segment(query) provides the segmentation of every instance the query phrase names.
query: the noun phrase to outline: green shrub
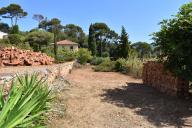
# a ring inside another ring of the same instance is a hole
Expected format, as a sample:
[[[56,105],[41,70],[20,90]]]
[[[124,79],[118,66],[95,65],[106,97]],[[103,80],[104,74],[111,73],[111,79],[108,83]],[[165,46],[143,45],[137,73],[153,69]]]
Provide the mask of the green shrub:
[[[113,71],[117,71],[123,73],[128,74],[136,78],[141,78],[142,76],[143,65],[143,61],[139,60],[141,59],[135,58],[131,58],[127,60],[125,59],[119,59],[115,61],[111,61],[108,57],[107,59],[105,58],[100,64],[94,67],[94,70],[97,71],[108,72]]]
[[[43,47],[41,51],[41,52],[45,53],[49,56],[55,58],[53,47],[54,46],[46,46],[48,47]]]
[[[85,64],[91,60],[92,58],[90,50],[89,52],[88,49],[82,48],[80,49],[79,50],[77,54],[77,61],[81,64]]]
[[[62,63],[68,61],[72,61],[76,59],[77,55],[77,53],[76,52],[65,49],[58,51],[58,54],[56,60],[58,63]]]
[[[0,48],[8,47],[12,47],[11,46],[9,39],[0,39]]]
[[[6,39],[1,39],[0,42],[0,48],[11,47],[13,46],[20,49],[29,50],[34,50],[30,47],[29,43],[25,42],[23,42],[16,44],[11,44],[9,39],[8,38]]]
[[[19,34],[19,26],[18,25],[14,25],[11,29],[10,33],[13,34]]]
[[[127,64],[127,60],[122,58],[121,58],[117,60],[116,59],[115,66],[115,70],[121,72],[128,72],[128,67],[126,66]]]
[[[90,63],[92,65],[98,65],[102,63],[105,59],[106,58],[100,57],[93,57],[93,58]]]
[[[17,45],[12,45],[20,49],[29,50],[33,50],[30,46],[28,42],[24,42],[26,43],[21,43]]]
[[[136,58],[134,59],[129,59],[127,62],[127,66],[125,66],[129,69],[127,73],[137,78],[141,78],[142,76],[143,65],[143,61],[139,60],[141,59]]]
[[[22,36],[18,34],[10,34],[8,37],[9,40],[11,44],[17,44],[15,45],[22,43],[23,43]]]
[[[15,127],[22,128],[41,127],[44,125],[43,122],[45,117],[44,113],[49,109],[48,104],[50,101],[50,92],[47,85],[45,83],[43,79],[39,79],[37,74],[31,75],[33,76],[26,75],[23,77],[17,77],[17,79],[12,83],[12,87],[7,98],[5,99],[4,100],[3,90],[1,87],[0,92],[0,128],[17,128]]]
[[[104,57],[109,57],[110,56],[108,52],[103,52],[101,56]]]
[[[115,61],[111,61],[108,57],[108,59],[106,59],[100,64],[95,67],[94,68],[95,71],[108,72],[114,71],[115,69]]]

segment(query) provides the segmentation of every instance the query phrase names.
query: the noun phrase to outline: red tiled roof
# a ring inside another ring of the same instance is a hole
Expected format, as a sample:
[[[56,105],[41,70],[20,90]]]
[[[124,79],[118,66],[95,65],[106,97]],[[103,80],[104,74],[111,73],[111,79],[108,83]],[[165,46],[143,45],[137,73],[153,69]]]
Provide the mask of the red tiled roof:
[[[78,44],[69,40],[64,40],[57,42],[57,45],[78,45]]]

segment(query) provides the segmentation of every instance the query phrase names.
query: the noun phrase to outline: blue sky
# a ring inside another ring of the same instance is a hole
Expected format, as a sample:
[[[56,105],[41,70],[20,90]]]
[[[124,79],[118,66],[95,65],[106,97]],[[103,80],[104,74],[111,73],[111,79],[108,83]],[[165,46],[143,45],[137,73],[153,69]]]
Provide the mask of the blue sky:
[[[59,18],[62,22],[63,25],[67,24],[72,23],[76,24],[82,27],[85,32],[88,33],[88,29],[90,24],[96,22],[103,22],[107,23],[109,27],[119,33],[120,33],[122,24],[124,25],[129,35],[131,41],[135,42],[138,41],[144,41],[151,42],[151,38],[149,35],[153,32],[158,31],[160,27],[158,24],[162,19],[166,18],[170,18],[172,15],[177,13],[180,6],[185,3],[190,2],[190,0],[0,0],[0,7],[6,6],[12,3],[16,3],[21,5],[28,13],[27,17],[19,21],[20,28],[23,30],[29,30],[37,26],[37,22],[32,19],[33,14],[42,14],[50,18]],[[9,23],[11,21],[5,21]]]

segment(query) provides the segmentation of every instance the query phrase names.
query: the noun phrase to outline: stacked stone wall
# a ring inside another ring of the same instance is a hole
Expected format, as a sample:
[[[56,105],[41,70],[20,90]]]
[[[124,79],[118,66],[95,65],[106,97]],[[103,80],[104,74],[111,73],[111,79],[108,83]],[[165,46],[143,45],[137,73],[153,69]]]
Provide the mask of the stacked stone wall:
[[[181,78],[175,77],[171,72],[167,71],[165,71],[163,64],[155,62],[148,62],[144,64],[143,71],[143,82],[146,86],[147,85],[151,86],[162,92],[166,93],[170,95],[177,96],[184,96],[188,94],[189,86],[189,81],[187,81]]]

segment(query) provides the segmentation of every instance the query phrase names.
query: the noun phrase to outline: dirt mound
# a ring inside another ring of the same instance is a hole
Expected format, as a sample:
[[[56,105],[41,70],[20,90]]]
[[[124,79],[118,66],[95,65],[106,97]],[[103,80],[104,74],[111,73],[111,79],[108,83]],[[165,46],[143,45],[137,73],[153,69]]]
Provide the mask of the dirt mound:
[[[38,52],[33,52],[29,50],[23,50],[15,48],[11,47],[13,48],[6,48],[0,49],[0,61],[1,59],[0,64],[2,66],[26,66],[43,65],[49,65],[53,64],[54,60],[54,59],[48,56],[44,53]]]

